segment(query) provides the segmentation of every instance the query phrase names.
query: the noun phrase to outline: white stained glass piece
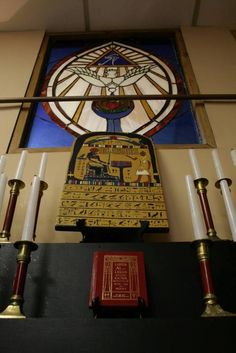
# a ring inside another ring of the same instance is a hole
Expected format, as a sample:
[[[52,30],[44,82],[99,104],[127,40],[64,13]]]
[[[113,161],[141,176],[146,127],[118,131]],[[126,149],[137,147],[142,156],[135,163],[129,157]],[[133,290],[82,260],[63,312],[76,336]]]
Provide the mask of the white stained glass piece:
[[[48,83],[48,86],[53,86],[55,83],[56,81],[58,84],[58,75],[62,75],[64,73],[65,69],[64,69],[68,64],[74,60],[74,57],[71,58],[65,62],[60,65],[60,67],[59,67],[54,70],[53,71],[50,77],[50,79]]]

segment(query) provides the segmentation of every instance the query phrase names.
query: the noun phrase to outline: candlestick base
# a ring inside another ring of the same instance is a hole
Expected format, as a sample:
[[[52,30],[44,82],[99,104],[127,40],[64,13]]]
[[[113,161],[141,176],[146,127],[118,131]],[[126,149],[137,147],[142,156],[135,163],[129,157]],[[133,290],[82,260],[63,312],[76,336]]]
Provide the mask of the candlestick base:
[[[23,240],[15,242],[14,246],[18,249],[17,260],[17,267],[14,281],[13,286],[13,293],[10,299],[10,303],[2,313],[0,313],[0,318],[22,319],[27,317],[22,313],[22,307],[24,300],[23,296],[24,288],[27,272],[27,267],[30,261],[30,253],[38,248],[37,244],[36,244],[31,241]]]
[[[213,294],[209,294],[204,298],[205,302],[205,309],[201,316],[204,317],[215,317],[232,316],[236,316],[236,314],[225,311],[217,302],[217,297]]]
[[[13,295],[10,300],[10,304],[7,307],[0,315],[0,319],[24,319],[27,317],[23,314],[22,310],[23,298],[19,296],[15,296]]]

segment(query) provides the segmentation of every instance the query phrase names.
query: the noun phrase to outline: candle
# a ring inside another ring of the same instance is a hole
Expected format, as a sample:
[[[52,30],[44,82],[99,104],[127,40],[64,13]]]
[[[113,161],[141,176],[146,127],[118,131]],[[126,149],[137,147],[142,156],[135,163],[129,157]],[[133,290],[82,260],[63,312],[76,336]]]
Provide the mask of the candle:
[[[41,159],[39,170],[38,177],[39,175],[40,180],[44,180],[45,173],[46,169],[48,154],[47,153],[43,153]]]
[[[25,164],[27,155],[29,153],[25,150],[23,150],[21,154],[21,155],[18,165],[15,177],[14,179],[19,179],[19,181],[22,177]]]
[[[2,155],[0,158],[0,174],[4,172],[6,161],[6,156]]]
[[[235,209],[230,192],[228,184],[226,180],[221,180],[220,182],[220,186],[224,202],[226,210],[229,223],[232,235],[233,240],[236,241],[236,213]]]
[[[223,179],[225,178],[223,170],[221,164],[218,153],[217,149],[213,149],[215,150],[212,150],[212,154],[213,160],[215,167],[218,180]]]
[[[31,191],[27,208],[26,213],[23,229],[21,241],[22,240],[32,241],[34,231],[37,208],[39,194],[40,184],[40,179],[38,176],[34,176],[31,188]]]
[[[192,149],[190,149],[189,152],[189,154],[192,165],[194,176],[195,180],[196,179],[202,178],[201,173],[198,162],[196,156],[195,151]]]
[[[196,191],[194,185],[193,180],[191,175],[186,175],[186,182],[188,197],[190,207],[191,211],[192,222],[194,234],[194,236],[196,240],[200,240],[206,238],[206,233],[201,215],[196,195]]]
[[[236,149],[232,149],[231,151],[231,155],[232,161],[234,166],[236,166]]]
[[[5,173],[2,173],[0,176],[0,213],[1,211],[3,202],[5,191],[6,186],[7,182],[7,177]]]

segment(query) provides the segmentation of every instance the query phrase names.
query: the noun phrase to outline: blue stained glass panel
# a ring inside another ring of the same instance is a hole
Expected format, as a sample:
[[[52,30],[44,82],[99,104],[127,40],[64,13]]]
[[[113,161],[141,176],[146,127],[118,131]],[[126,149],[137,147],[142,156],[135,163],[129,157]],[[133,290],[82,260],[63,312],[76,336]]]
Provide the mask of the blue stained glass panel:
[[[94,61],[85,67],[89,75],[91,75],[90,67],[97,67],[97,72],[102,67],[106,65],[108,60],[110,66],[123,67],[129,64],[132,57],[135,58],[135,54],[130,55],[129,59],[120,53],[128,53],[130,48],[135,48],[146,55],[146,60],[151,62],[155,57],[159,59],[169,67],[175,73],[178,78],[177,83],[181,88],[181,94],[187,93],[184,77],[176,50],[173,38],[144,38],[140,39],[135,38],[117,40],[125,46],[119,54],[116,49],[105,52],[98,59],[94,53]],[[32,148],[53,147],[67,147],[72,146],[76,133],[67,128],[67,124],[59,121],[50,115],[44,105],[40,103],[35,105],[34,113],[31,118],[30,128],[25,140],[24,147]],[[165,122],[161,122],[162,128],[158,129],[159,121],[153,130],[148,131],[143,133],[150,137],[154,143],[161,144],[197,144],[202,143],[202,141],[192,107],[190,101],[184,101],[174,111],[174,115]],[[104,40],[75,40],[71,41],[61,40],[56,40],[50,49],[44,67],[44,73],[41,79],[39,87],[38,95],[41,95],[50,77],[57,72],[58,67],[69,60],[73,57],[78,57],[84,53],[88,53],[92,58],[92,51],[108,42]],[[120,132],[122,124],[114,117],[106,120],[106,127],[108,132],[115,131]],[[106,116],[98,112],[97,117],[101,117],[103,126]],[[83,81],[83,85],[86,78],[82,76],[78,78]],[[133,109],[127,110],[126,116]],[[57,108],[64,113],[62,107]],[[82,127],[81,127],[85,133],[87,129]],[[137,82],[134,87],[137,91]],[[97,114],[94,108],[92,113]],[[62,81],[58,80],[58,86]],[[140,132],[143,128],[139,127]],[[61,73],[56,74],[59,77]],[[67,103],[68,106],[73,103]],[[134,130],[129,132],[138,132]],[[81,60],[84,60],[84,55]]]

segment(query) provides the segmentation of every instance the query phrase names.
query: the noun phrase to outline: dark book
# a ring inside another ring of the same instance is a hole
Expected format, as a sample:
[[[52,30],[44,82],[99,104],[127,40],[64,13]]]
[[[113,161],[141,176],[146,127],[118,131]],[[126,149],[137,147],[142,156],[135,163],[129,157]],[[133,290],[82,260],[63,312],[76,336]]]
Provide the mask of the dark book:
[[[143,308],[147,307],[148,303],[146,281],[145,274],[144,257],[142,252],[94,252],[93,263],[90,295],[89,302],[89,306],[93,309],[97,307],[108,308],[139,308],[137,307]]]

